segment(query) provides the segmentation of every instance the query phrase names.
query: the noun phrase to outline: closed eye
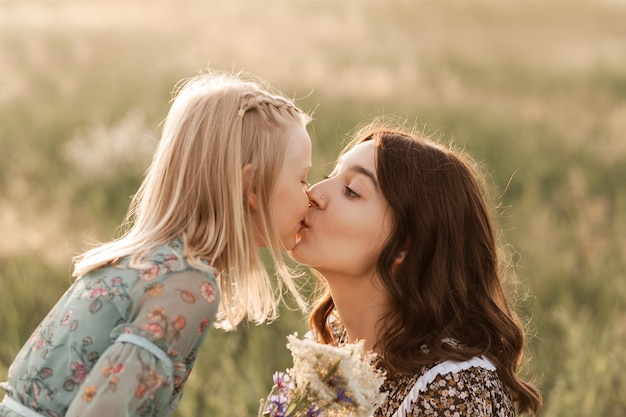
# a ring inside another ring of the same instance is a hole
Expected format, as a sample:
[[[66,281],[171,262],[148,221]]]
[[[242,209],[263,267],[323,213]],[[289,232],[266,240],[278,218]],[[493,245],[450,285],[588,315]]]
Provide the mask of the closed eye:
[[[344,194],[349,198],[360,198],[360,195],[352,190],[349,186],[344,186]]]

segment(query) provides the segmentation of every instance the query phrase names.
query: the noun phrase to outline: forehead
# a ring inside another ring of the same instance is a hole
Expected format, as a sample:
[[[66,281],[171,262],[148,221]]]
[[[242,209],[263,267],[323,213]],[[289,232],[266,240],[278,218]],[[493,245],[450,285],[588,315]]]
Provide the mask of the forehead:
[[[376,145],[375,145],[374,141],[369,140],[358,144],[343,155],[339,160],[339,164],[353,165],[356,164],[367,168],[374,172],[375,164]]]
[[[296,160],[307,161],[310,163],[312,148],[311,141],[305,126],[303,124],[294,122],[288,125],[286,131],[286,160]]]

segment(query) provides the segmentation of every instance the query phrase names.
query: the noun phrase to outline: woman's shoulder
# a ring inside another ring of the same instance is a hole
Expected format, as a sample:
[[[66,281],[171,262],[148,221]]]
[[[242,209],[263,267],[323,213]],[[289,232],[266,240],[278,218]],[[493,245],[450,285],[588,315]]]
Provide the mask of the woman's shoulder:
[[[463,415],[513,416],[515,410],[513,402],[509,395],[507,390],[495,371],[478,366],[473,366],[459,371],[439,374],[426,387],[419,403],[415,407],[422,409],[446,410],[455,408],[461,410]]]
[[[415,415],[439,415],[446,410],[456,410],[461,415],[467,415],[514,416],[514,405],[505,387],[494,368],[478,360],[465,362],[443,362],[422,368],[419,373],[390,376],[385,382],[384,388],[388,393],[386,404],[379,409],[376,416],[393,416],[409,396],[413,396],[414,400],[408,408]],[[418,393],[412,392],[417,389]]]

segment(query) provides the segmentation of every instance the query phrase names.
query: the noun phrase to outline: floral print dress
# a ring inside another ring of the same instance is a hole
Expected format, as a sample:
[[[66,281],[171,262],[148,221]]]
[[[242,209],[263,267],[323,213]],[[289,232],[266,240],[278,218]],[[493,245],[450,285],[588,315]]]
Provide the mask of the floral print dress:
[[[499,377],[497,371],[478,366],[474,366],[452,372],[438,374],[423,386],[417,398],[404,413],[399,410],[415,384],[439,364],[435,363],[431,366],[423,367],[419,373],[413,374],[388,374],[380,390],[387,393],[384,403],[380,404],[376,410],[373,417],[392,417],[400,415],[408,417],[428,416],[447,417],[512,417],[516,416],[515,405],[507,388]],[[329,316],[329,323],[335,338],[340,346],[347,340],[346,330],[337,314]],[[453,338],[446,338],[440,341],[455,347],[463,346]],[[427,353],[429,347],[424,345],[420,348]]]
[[[128,269],[128,258],[95,270],[75,281],[38,327],[20,351],[8,371],[8,381],[0,385],[6,392],[5,400],[0,405],[0,415],[9,417],[42,415],[47,417],[68,416],[168,416],[172,414],[181,398],[183,387],[191,371],[200,347],[217,313],[219,302],[218,286],[213,275],[189,265],[183,254],[183,246],[180,240],[175,240],[155,250],[144,270]]]
[[[457,372],[439,375],[425,387],[406,414],[407,417],[428,416],[446,416],[455,417],[468,416],[485,417],[489,416],[506,417],[515,417],[515,408],[507,390],[495,371],[490,370],[479,367],[473,367]],[[380,389],[388,393],[385,403],[379,406],[375,413],[375,417],[393,417],[419,377],[430,369],[423,369],[419,375],[397,375],[388,377]]]

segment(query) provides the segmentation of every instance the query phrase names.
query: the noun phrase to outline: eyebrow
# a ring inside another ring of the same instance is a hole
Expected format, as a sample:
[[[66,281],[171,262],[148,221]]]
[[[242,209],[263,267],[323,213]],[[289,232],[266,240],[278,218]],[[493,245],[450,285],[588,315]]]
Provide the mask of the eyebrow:
[[[349,168],[350,171],[367,176],[372,182],[376,190],[380,189],[379,188],[379,184],[377,179],[373,172],[359,165],[354,165]]]

